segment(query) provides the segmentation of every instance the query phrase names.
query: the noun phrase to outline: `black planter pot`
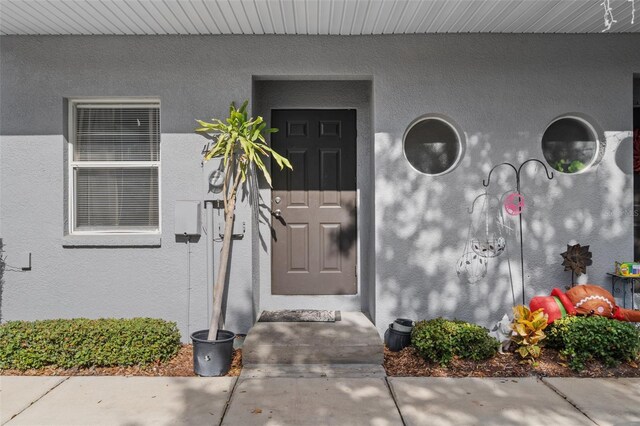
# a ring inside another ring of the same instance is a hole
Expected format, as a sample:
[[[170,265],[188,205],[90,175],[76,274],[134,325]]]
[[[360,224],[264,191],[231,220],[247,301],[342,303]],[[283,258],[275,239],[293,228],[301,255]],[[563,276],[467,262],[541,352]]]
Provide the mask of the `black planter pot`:
[[[394,330],[402,332],[406,332],[411,333],[413,326],[414,322],[410,319],[401,318],[397,318],[391,326]]]
[[[233,332],[225,330],[218,330],[217,335],[217,340],[207,340],[208,330],[200,330],[191,334],[191,338],[193,343],[193,349],[194,371],[196,375],[207,377],[223,376],[229,371],[231,364],[235,334]]]
[[[386,331],[384,337],[385,344],[390,351],[396,352],[401,350],[410,345],[411,341],[411,332],[404,332],[393,329],[393,324],[390,324],[388,329]]]

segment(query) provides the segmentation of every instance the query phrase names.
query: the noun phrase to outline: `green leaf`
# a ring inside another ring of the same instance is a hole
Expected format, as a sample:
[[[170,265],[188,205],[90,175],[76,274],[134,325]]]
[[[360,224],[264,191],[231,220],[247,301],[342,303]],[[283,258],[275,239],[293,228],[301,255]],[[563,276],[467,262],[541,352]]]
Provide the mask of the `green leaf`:
[[[234,102],[230,102],[228,118],[223,120],[213,117],[210,122],[195,120],[201,125],[195,130],[198,132],[217,135],[217,141],[213,148],[209,149],[204,156],[205,161],[217,156],[223,156],[225,169],[230,166],[230,160],[234,155],[237,160],[237,170],[243,182],[252,176],[248,171],[253,164],[263,175],[268,184],[272,186],[272,178],[262,157],[267,159],[271,157],[281,170],[285,168],[293,169],[290,161],[270,148],[266,142],[265,135],[279,131],[274,128],[267,128],[263,117],[249,118],[247,110],[249,101],[245,100],[238,109]]]
[[[541,348],[537,345],[531,345],[528,350],[529,354],[534,358],[538,358],[540,356],[541,352]]]
[[[515,351],[517,351],[519,355],[523,358],[526,358],[529,354],[528,348],[525,346],[521,346]]]
[[[272,187],[272,182],[271,177],[262,160],[259,156],[255,156],[255,163],[258,168],[262,171],[263,175],[270,187]]]
[[[203,128],[209,128],[214,124],[206,122],[198,119],[194,120],[199,123]]]

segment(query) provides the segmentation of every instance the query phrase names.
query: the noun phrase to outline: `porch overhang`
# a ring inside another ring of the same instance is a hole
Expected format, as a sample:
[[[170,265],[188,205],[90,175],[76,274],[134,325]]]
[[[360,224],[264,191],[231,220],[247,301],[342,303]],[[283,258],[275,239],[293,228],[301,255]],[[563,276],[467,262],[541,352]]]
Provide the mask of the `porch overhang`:
[[[610,5],[610,18],[613,22],[607,32],[638,32],[640,28],[640,15],[633,22],[634,2],[630,0],[185,0],[0,0],[0,35],[160,35],[169,34],[192,35],[245,34],[360,35],[447,33],[599,33],[605,30],[605,6]]]

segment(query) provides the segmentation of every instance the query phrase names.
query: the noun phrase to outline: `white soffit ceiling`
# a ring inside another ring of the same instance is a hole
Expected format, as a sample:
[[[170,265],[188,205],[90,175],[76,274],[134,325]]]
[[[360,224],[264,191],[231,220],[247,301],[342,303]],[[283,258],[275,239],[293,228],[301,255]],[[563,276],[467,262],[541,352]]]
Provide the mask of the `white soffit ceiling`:
[[[0,33],[4,35],[81,35],[230,34],[295,34],[312,35],[321,34],[344,35],[450,33],[601,33],[605,28],[605,13],[603,2],[610,4],[614,22],[608,32],[640,32],[640,0],[636,1],[637,6],[635,24],[631,22],[635,3],[631,0],[0,0]]]

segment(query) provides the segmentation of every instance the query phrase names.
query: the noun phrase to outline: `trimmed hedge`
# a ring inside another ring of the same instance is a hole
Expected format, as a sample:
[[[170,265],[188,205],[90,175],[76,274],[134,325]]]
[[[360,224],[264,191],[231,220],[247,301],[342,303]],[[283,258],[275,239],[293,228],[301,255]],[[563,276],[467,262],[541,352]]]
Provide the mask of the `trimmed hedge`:
[[[484,360],[492,357],[496,354],[499,344],[497,340],[488,335],[488,330],[478,325],[458,320],[448,320],[440,318],[427,321],[420,321],[414,326],[411,336],[411,342],[421,356],[428,360],[444,366],[448,365],[455,356],[462,358],[476,360]]]
[[[561,355],[567,358],[569,367],[579,372],[584,369],[588,361],[593,359],[601,361],[608,367],[613,367],[624,361],[632,361],[638,357],[640,350],[640,331],[632,324],[599,316],[572,316],[557,320],[548,327],[546,345],[559,350]]]
[[[144,318],[120,319],[89,319],[79,318],[35,321],[13,321],[0,325],[0,369],[20,369],[39,368],[50,365],[63,368],[143,365],[158,361],[165,361],[176,355],[180,347],[180,334],[175,323],[158,319]]]

